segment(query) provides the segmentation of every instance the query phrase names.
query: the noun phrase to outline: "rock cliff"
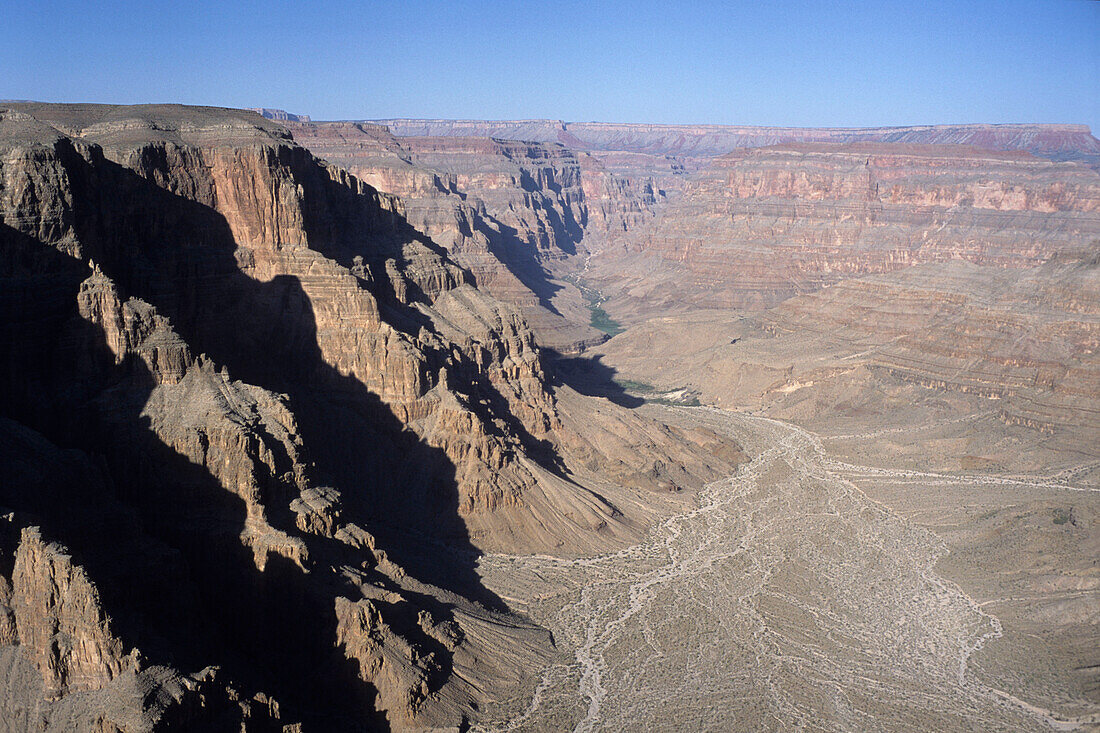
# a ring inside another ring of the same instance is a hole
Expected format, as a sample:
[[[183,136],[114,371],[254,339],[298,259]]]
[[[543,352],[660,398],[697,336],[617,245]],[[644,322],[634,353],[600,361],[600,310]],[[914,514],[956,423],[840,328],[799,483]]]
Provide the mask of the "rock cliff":
[[[1000,153],[965,147],[862,143],[846,145],[814,143],[745,150],[720,157],[685,179],[679,194],[669,200],[649,223],[606,252],[591,277],[609,294],[622,300],[617,313],[659,304],[666,308],[687,302],[704,307],[768,308],[790,297],[843,279],[925,263],[958,259],[1001,267],[1035,266],[1056,250],[1100,237],[1100,174],[1078,163],[1056,163],[1024,153]]]
[[[396,137],[385,144],[423,182],[426,196],[461,196],[464,186],[480,189],[467,202],[487,219],[538,221],[505,150],[523,150],[525,169],[563,145],[576,160],[585,217],[576,257],[549,257],[533,239],[525,245],[552,274],[568,274],[593,305],[593,320],[623,333],[548,370],[576,387],[614,399],[717,404],[794,421],[821,436],[814,450],[842,456],[828,464],[846,483],[946,539],[953,551],[939,563],[975,602],[997,614],[999,638],[963,661],[968,674],[996,669],[1004,691],[1051,671],[1046,692],[1015,693],[1028,700],[1068,700],[1068,690],[1095,700],[1095,666],[1079,642],[1094,636],[1096,615],[1088,604],[1097,579],[1089,562],[1100,444],[1096,250],[1100,237],[1100,146],[1085,127],[1069,125],[964,125],[820,130],[518,121],[384,120]],[[576,395],[557,394],[564,433],[583,432],[568,404]],[[1049,720],[1073,726],[1087,705],[1051,713]],[[389,132],[360,122],[361,131],[383,138]],[[604,445],[627,437],[618,430],[604,432]],[[606,378],[616,373],[623,388],[614,393]],[[447,246],[457,254],[463,239],[451,238]],[[482,280],[497,266],[486,258]]]
[[[471,272],[477,287],[519,308],[543,344],[569,354],[600,338],[598,332],[585,327],[580,295],[574,287],[554,277],[555,263],[576,253],[589,217],[577,157],[560,146],[474,138],[410,138],[400,141],[383,128],[365,123],[316,123],[307,125],[287,125],[297,141],[319,157],[342,166],[373,187],[399,198],[400,213],[417,229],[445,248],[453,259]]]
[[[925,433],[898,449],[925,470],[969,471],[977,465],[1002,466],[1008,471],[1056,471],[1094,460],[1100,433],[1100,361],[1098,357],[1100,264],[1095,243],[1062,251],[1035,268],[1004,268],[955,260],[851,279],[790,299],[762,313],[702,309],[652,318],[596,350],[607,362],[633,380],[650,383],[660,390],[688,388],[706,402],[734,408],[761,410],[835,433],[853,432],[844,426],[876,425],[892,440],[902,441],[902,432],[930,422],[949,436],[936,439]],[[1081,474],[1097,481],[1094,468]]]
[[[11,419],[0,501],[25,530],[5,535],[2,570],[4,655],[19,677],[6,691],[7,711],[37,709],[46,727],[113,725],[136,730],[235,720],[250,728],[303,724],[309,729],[462,725],[484,703],[525,681],[517,659],[537,659],[548,647],[545,633],[511,614],[479,584],[471,564],[478,548],[582,551],[638,537],[651,510],[618,508],[633,493],[695,485],[738,457],[706,449],[715,436],[681,435],[607,402],[584,397],[555,376],[520,313],[474,287],[478,274],[461,263],[461,248],[417,227],[406,203],[317,158],[293,142],[285,127],[247,112],[206,108],[25,104],[0,110],[0,309],[4,326],[3,415]],[[561,246],[551,231],[525,228],[576,205],[559,162],[526,147],[500,146],[494,155],[532,160],[530,219],[514,211],[522,240],[542,252]],[[433,175],[405,161],[403,174],[434,187]],[[468,181],[489,190],[500,180],[495,173]],[[516,194],[508,189],[492,206],[508,209]],[[107,712],[99,719],[78,711],[93,703]],[[451,217],[489,209],[453,207]]]
[[[308,115],[294,114],[281,109],[273,108],[248,108],[252,111],[257,113],[266,119],[294,122],[310,122],[312,118]]]
[[[387,127],[397,136],[479,136],[543,142],[559,142],[575,150],[619,151],[685,157],[711,157],[725,154],[739,148],[755,148],[794,142],[832,142],[836,143],[877,142],[968,145],[999,150],[1023,150],[1060,160],[1073,159],[1100,162],[1100,143],[1085,125],[1061,124],[986,124],[930,125],[866,128],[805,128],[717,125],[678,125],[578,122],[545,120],[500,121],[405,119],[382,119],[373,121]]]
[[[979,395],[1005,423],[1024,425],[1047,435],[1058,434],[1058,443],[1086,456],[1100,438],[1100,259],[1094,248],[1060,253],[1035,269],[1002,269],[962,262],[920,266],[889,275],[848,280],[817,292],[789,300],[766,314],[763,327],[775,336],[809,338],[826,334],[858,354],[846,360],[850,366],[861,365],[887,379],[898,379],[935,390]],[[784,383],[828,381],[837,378],[826,369],[814,374],[791,375]],[[773,386],[775,399],[784,386]]]
[[[655,517],[690,503],[689,491],[741,461],[739,448],[705,429],[663,424],[613,379],[616,368],[669,392],[804,420],[845,420],[879,410],[980,413],[1008,433],[967,438],[965,448],[1027,471],[1091,453],[1100,434],[1096,241],[1100,241],[1100,176],[1086,164],[1100,149],[1085,127],[1041,125],[978,125],[839,130],[546,122],[412,121],[314,123],[302,115],[169,106],[30,105],[0,104],[0,569],[0,716],[23,728],[92,730],[458,728],[477,722],[480,709],[534,687],[531,671],[551,656],[553,639],[482,586],[474,562],[482,551],[580,554],[619,547],[640,538]],[[593,294],[632,329],[590,352],[604,337],[587,324]],[[952,471],[978,458],[944,451]]]

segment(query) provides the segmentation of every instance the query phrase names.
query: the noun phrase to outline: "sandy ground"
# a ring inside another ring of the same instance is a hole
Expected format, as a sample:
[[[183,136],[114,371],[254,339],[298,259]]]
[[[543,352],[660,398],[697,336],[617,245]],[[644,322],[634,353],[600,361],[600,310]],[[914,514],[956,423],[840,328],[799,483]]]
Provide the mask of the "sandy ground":
[[[639,545],[589,559],[496,555],[483,557],[479,571],[487,587],[552,631],[559,653],[530,694],[487,711],[482,730],[941,730],[1091,730],[1100,722],[1097,686],[1098,571],[1097,520],[1100,492],[1077,479],[1089,466],[1048,476],[919,470],[890,447],[904,442],[894,430],[819,435],[787,421],[711,408],[650,408],[675,423],[703,425],[741,442],[753,459],[699,493],[695,509],[667,517]]]

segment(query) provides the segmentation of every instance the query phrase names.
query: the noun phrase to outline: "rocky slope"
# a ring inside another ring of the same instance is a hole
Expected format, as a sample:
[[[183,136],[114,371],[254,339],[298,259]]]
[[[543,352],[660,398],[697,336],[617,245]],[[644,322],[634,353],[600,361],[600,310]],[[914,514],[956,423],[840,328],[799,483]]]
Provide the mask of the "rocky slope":
[[[686,167],[676,157],[619,151],[584,151],[554,142],[537,142],[546,136],[533,132],[532,139],[511,137],[529,129],[510,130],[501,138],[490,136],[497,128],[470,128],[471,136],[451,134],[465,129],[443,130],[440,135],[395,137],[385,126],[362,122],[320,122],[309,124],[286,124],[297,141],[324,159],[335,162],[378,189],[400,196],[410,220],[441,242],[496,295],[521,307],[544,341],[554,346],[554,334],[543,325],[556,322],[531,305],[553,303],[569,320],[576,321],[576,291],[551,276],[552,283],[544,282],[554,263],[577,253],[584,240],[616,238],[650,218],[668,189],[675,189]],[[508,272],[500,272],[500,260],[507,262]],[[279,121],[286,115],[268,115]]]
[[[569,148],[578,163],[587,222],[575,256],[555,262],[627,329],[556,370],[579,385],[622,402],[710,403],[794,421],[820,435],[839,480],[942,538],[951,552],[936,564],[979,608],[990,608],[996,633],[981,649],[968,649],[958,674],[976,672],[993,681],[1000,699],[1067,727],[1096,720],[1095,610],[1095,487],[1100,485],[1097,335],[1097,244],[1100,240],[1100,177],[1096,174],[1097,142],[1084,126],[979,125],[841,130],[583,124],[539,121],[508,122],[387,120],[410,166],[417,144],[431,149],[438,177],[502,170],[498,147],[516,138]],[[620,651],[611,652],[607,670],[589,663],[595,640],[614,639],[613,625],[596,623],[576,654],[582,689],[598,707],[603,682],[622,672]],[[555,699],[551,684],[565,668],[556,664],[525,711],[516,724]],[[551,593],[540,570],[526,597],[535,608]],[[831,510],[804,517],[816,529],[827,525]],[[486,201],[518,198],[492,189],[484,180]],[[584,704],[563,696],[562,705],[584,716]],[[652,610],[632,597],[626,615]],[[504,558],[505,575],[514,571],[516,558]],[[544,567],[574,568],[551,557]],[[636,677],[624,674],[626,688],[637,690]],[[744,597],[738,574],[732,597]]]
[[[937,146],[866,143],[843,145],[814,143],[739,151],[713,160],[708,166],[686,177],[679,194],[662,207],[652,221],[606,252],[591,275],[624,316],[649,307],[674,308],[686,303],[703,307],[767,308],[797,294],[812,291],[846,278],[957,259],[1001,267],[1035,266],[1055,251],[1100,237],[1100,174],[1077,163],[1056,163],[1023,153],[999,153],[961,146]]]
[[[373,187],[398,197],[401,214],[416,228],[447,249],[450,256],[473,274],[476,286],[519,308],[542,344],[570,354],[599,339],[599,333],[585,327],[580,297],[576,289],[554,277],[554,264],[576,253],[589,217],[577,157],[560,146],[513,142],[483,138],[411,138],[400,141],[383,128],[365,123],[287,124],[297,141],[319,157],[342,166]]]
[[[1063,252],[1036,269],[999,269],[960,262],[907,269],[894,275],[849,280],[816,293],[789,300],[766,314],[763,327],[780,338],[796,334],[811,338],[818,334],[848,344],[849,351],[871,351],[846,360],[897,379],[942,391],[973,394],[986,399],[1003,422],[1028,426],[1046,434],[1060,433],[1067,443],[1076,438],[1075,449],[1086,455],[1100,437],[1100,252],[1093,251]],[[814,376],[792,374],[785,385],[816,380]],[[785,384],[771,388],[783,393]]]
[[[977,466],[1010,466],[1012,471],[1059,470],[1094,459],[1100,435],[1100,340],[1100,268],[1095,245],[1081,249],[1064,251],[1037,268],[1003,268],[960,261],[927,264],[894,272],[851,279],[786,301],[760,314],[706,309],[651,319],[596,350],[608,363],[629,378],[664,390],[685,388],[706,402],[743,409],[760,409],[825,430],[847,432],[867,422],[896,430],[931,420],[959,421],[960,415],[989,419],[981,431],[966,423],[958,425],[965,440],[913,444],[904,449],[920,466],[959,471]]]
[[[793,421],[819,433],[828,449],[842,457],[833,465],[866,496],[941,537],[952,551],[935,565],[998,622],[998,637],[974,654],[967,667],[1037,709],[1061,711],[1049,725],[1086,729],[1096,724],[1100,703],[1095,639],[1098,626],[1097,515],[1100,480],[1100,242],[1058,252],[1035,268],[1005,268],[960,261],[933,263],[843,281],[787,300],[762,313],[700,309],[651,317],[598,348],[596,353],[625,379],[650,384],[648,395],[693,395],[702,402]]]
[[[735,444],[690,421],[667,425],[612,379],[616,370],[678,399],[752,408],[822,427],[923,422],[964,427],[891,448],[919,468],[1071,471],[1086,483],[1100,431],[1096,244],[1100,234],[1100,176],[1085,165],[1033,157],[1081,158],[1098,153],[1087,129],[1070,126],[962,126],[845,130],[429,121],[370,123],[313,123],[303,116],[180,106],[0,105],[0,566],[0,718],[19,730],[348,730],[469,726],[487,708],[531,692],[534,671],[551,659],[553,639],[482,586],[474,567],[479,551],[582,555],[638,541],[657,517],[691,504],[689,489],[726,472],[744,458]],[[597,350],[580,292],[563,273],[611,295],[607,308],[632,327]],[[1087,640],[1088,615],[1064,628]]]
[[[0,703],[44,728],[151,730],[223,725],[256,728],[303,724],[308,729],[457,725],[476,717],[479,706],[520,682],[549,639],[481,588],[471,567],[477,548],[580,551],[636,538],[666,499],[652,491],[696,485],[739,457],[710,434],[679,432],[574,391],[557,376],[576,373],[548,363],[519,313],[481,291],[457,254],[414,225],[403,202],[312,156],[280,126],[250,113],[204,108],[27,104],[0,111],[0,258],[5,433],[1,505],[10,511],[0,567],[3,655],[12,672]]]

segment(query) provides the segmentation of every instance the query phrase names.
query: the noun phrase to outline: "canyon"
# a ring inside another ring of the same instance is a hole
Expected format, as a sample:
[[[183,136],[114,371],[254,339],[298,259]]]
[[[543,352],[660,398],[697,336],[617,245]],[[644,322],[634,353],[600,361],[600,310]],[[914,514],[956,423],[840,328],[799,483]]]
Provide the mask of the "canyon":
[[[1094,160],[1100,153],[1100,145],[1087,126],[1067,124],[976,124],[865,128],[806,128],[715,125],[625,124],[546,120],[498,121],[407,119],[380,119],[372,121],[385,126],[398,136],[434,136],[489,137],[561,144],[572,149],[632,152],[654,155],[713,156],[728,153],[737,148],[758,148],[793,142],[823,142],[842,143],[875,142],[968,145],[991,149],[1022,150],[1064,159]]]
[[[900,128],[825,129],[432,120],[319,121],[280,110],[0,103],[0,317],[4,331],[0,512],[0,715],[10,730],[480,730],[765,729],[1083,729],[1100,724],[1096,557],[1100,556],[1100,142],[1078,125],[943,125]]]

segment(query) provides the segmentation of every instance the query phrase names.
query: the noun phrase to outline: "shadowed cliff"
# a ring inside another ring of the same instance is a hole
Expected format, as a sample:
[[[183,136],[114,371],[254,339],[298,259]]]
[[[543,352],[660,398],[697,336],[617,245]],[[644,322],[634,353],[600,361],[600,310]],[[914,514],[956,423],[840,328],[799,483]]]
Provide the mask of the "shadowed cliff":
[[[244,112],[203,108],[23,105],[0,113],[0,306],[4,322],[1,428],[9,439],[0,520],[0,668],[11,670],[0,708],[59,729],[257,728],[302,723],[307,731],[469,725],[486,706],[534,684],[533,674],[550,658],[552,639],[482,587],[474,568],[480,550],[595,552],[638,539],[654,516],[642,492],[670,495],[711,479],[743,457],[706,430],[685,433],[576,391],[552,374],[520,313],[474,287],[483,274],[532,267],[575,248],[580,226],[556,163],[504,183],[504,199],[532,197],[535,221],[518,214],[513,231],[472,209],[452,209],[468,237],[478,251],[446,248],[412,221],[404,202],[316,159],[279,128]],[[611,375],[589,364],[575,381],[582,393]],[[512,276],[533,300],[555,296],[551,279],[528,286]]]
[[[476,553],[459,516],[455,466],[443,450],[429,446],[357,379],[327,364],[319,345],[313,303],[297,276],[279,274],[264,283],[241,272],[242,250],[223,215],[98,154],[61,140],[53,147],[71,206],[62,218],[63,239],[79,243],[79,258],[61,253],[55,243],[0,224],[5,282],[4,414],[28,426],[62,449],[76,449],[91,457],[112,497],[80,492],[72,481],[45,493],[32,491],[33,470],[10,477],[1,502],[64,541],[97,584],[114,633],[126,648],[140,647],[147,663],[194,671],[214,663],[250,696],[264,691],[280,701],[283,720],[300,720],[317,730],[382,726],[387,719],[373,714],[376,692],[340,609],[360,608],[368,634],[392,634],[411,649],[421,698],[433,695],[451,675],[450,653],[435,631],[454,626],[449,603],[436,598],[472,598],[499,609],[504,605],[481,587],[472,568]],[[310,168],[307,156],[295,161],[306,202],[305,228],[322,221],[332,228],[367,223],[382,250],[397,251],[405,224]],[[155,328],[167,329],[169,346],[138,354],[113,347],[134,334],[109,333],[96,319],[136,314],[144,318],[142,349]],[[404,291],[405,302],[380,287],[379,299],[406,331],[431,325],[407,304],[423,296]],[[240,455],[227,453],[221,420],[237,421],[236,400],[261,418],[235,427]],[[273,434],[266,400],[294,419],[293,440]],[[201,412],[197,395],[230,402],[224,416],[165,415],[165,411]],[[367,532],[351,540],[309,526],[336,517],[341,528],[361,527]],[[445,551],[405,551],[412,529]],[[323,217],[311,200],[360,217],[359,223]],[[88,516],[103,516],[102,506],[113,506],[129,520],[87,524]],[[359,601],[364,582],[383,594],[372,601]],[[215,420],[209,428],[185,429],[190,420]],[[423,580],[453,592],[432,595]],[[380,253],[360,249],[357,255],[378,262]],[[168,560],[148,563],[152,547]],[[450,367],[429,357],[428,370]],[[411,574],[404,588],[390,578]],[[487,379],[475,388],[492,391]]]

